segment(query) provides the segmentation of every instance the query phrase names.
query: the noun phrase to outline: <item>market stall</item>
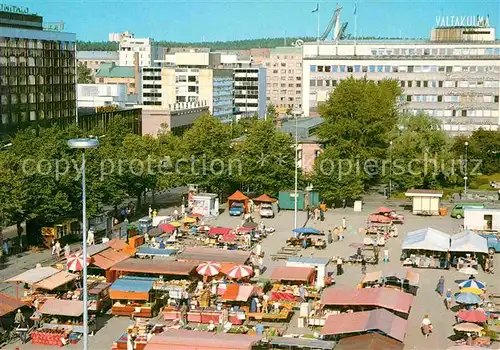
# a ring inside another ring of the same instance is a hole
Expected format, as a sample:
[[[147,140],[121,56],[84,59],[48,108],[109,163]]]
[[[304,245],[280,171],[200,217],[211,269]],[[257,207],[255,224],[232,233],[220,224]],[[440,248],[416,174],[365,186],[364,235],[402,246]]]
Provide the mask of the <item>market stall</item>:
[[[472,267],[477,269],[479,265],[483,264],[488,253],[488,242],[486,238],[469,230],[465,230],[451,237],[450,251],[451,257],[451,265],[456,267],[458,269],[465,267]]]
[[[137,278],[123,277],[114,282],[109,289],[109,294],[112,301],[111,314],[118,316],[130,316],[151,318],[155,315],[156,307],[155,309],[156,303],[151,292],[156,279],[148,278]]]
[[[38,344],[60,346],[67,344],[70,338],[76,338],[71,334],[81,334],[84,332],[83,321],[83,312],[84,306],[82,301],[77,300],[48,299],[39,310],[42,315],[42,326],[31,333],[32,344]],[[88,323],[88,332],[93,333],[96,329],[96,324],[95,320],[92,316]]]
[[[190,262],[185,262],[159,259],[153,261],[146,259],[140,259],[130,258],[120,262],[113,266],[110,270],[116,272],[116,277],[123,276],[157,277],[164,276],[164,279],[188,278],[193,274],[197,264]]]
[[[98,276],[102,276],[106,278],[106,282],[112,282],[114,275],[110,270],[111,267],[120,262],[130,258],[130,256],[123,252],[118,252],[111,248],[106,248],[94,254],[88,256],[92,257],[91,258],[89,266],[87,267],[89,275]]]
[[[317,292],[315,288],[310,286],[314,284],[316,274],[315,269],[311,267],[304,267],[286,266],[284,267],[278,267],[272,272],[270,280],[278,282],[273,285],[270,296],[272,301],[285,301],[294,302],[299,301],[300,297],[299,285],[303,285],[306,290],[305,297],[318,297]]]
[[[239,203],[243,204],[245,214],[249,211],[249,198],[240,191],[238,189],[237,191],[232,194],[232,195],[228,197],[228,208],[231,208],[232,204],[235,203]]]
[[[18,299],[16,299],[6,294],[0,292],[0,328],[4,330],[2,334],[0,331],[0,345],[9,340],[8,336],[11,330],[15,328],[14,320],[15,318],[15,311],[22,308],[26,306],[24,302]]]
[[[252,253],[249,251],[231,251],[217,248],[197,247],[186,247],[182,252],[177,255],[177,261],[184,262],[200,263],[210,261],[216,261],[220,263],[232,263],[240,265],[245,265],[249,260]]]
[[[422,229],[410,232],[406,236],[402,245],[403,253],[402,255],[403,265],[424,268],[440,268],[444,269],[449,267],[449,262],[447,259],[447,253],[450,248],[450,242],[451,236],[438,230],[431,228]]]
[[[399,317],[382,308],[377,310],[331,315],[327,318],[325,325],[321,328],[321,334],[327,338],[332,336],[336,337],[349,334],[358,333],[370,333],[374,332],[381,333],[404,344],[404,339],[406,334],[407,324],[407,320]]]
[[[286,263],[286,267],[305,267],[314,268],[316,272],[316,276],[315,285],[318,290],[325,286],[325,279],[327,276],[327,267],[330,261],[329,259],[325,258],[300,257],[299,257],[289,257]]]
[[[342,338],[335,346],[335,350],[361,350],[359,349],[368,350],[404,350],[404,344],[399,341],[384,335],[377,333],[368,333],[366,334],[358,335],[346,337]]]
[[[109,289],[112,283],[100,282],[96,282],[89,285],[88,290],[88,309],[89,313],[101,314],[107,311],[111,305],[111,300],[109,294]]]

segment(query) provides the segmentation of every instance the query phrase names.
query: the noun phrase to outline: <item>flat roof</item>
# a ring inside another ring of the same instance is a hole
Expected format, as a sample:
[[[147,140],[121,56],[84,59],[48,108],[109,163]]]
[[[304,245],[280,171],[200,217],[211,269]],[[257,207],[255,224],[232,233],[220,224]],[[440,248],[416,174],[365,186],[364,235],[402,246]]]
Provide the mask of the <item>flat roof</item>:
[[[83,313],[83,301],[77,300],[65,300],[52,298],[48,298],[39,310],[41,314],[52,315],[66,316],[75,317],[80,317]]]
[[[40,267],[38,268],[34,268],[24,272],[5,281],[6,282],[21,282],[26,283],[32,285],[60,272],[61,271],[57,269],[52,267]]]
[[[408,190],[405,192],[405,196],[410,197],[416,196],[416,197],[420,196],[427,197],[442,197],[443,195],[443,191],[426,189],[410,189],[412,190]]]
[[[185,261],[204,262],[212,261],[213,262],[224,263],[245,264],[248,260],[252,253],[248,251],[235,251],[216,248],[194,247],[186,247],[183,252],[177,255],[177,260]]]
[[[65,271],[61,271],[45,279],[33,284],[33,287],[46,290],[53,290],[70,282],[76,279],[77,275]]]
[[[18,299],[16,299],[6,294],[0,292],[0,317],[5,315],[18,309],[26,305],[25,304],[25,303]]]
[[[111,271],[115,271],[150,274],[165,275],[176,275],[185,276],[190,275],[197,266],[197,264],[171,260],[157,260],[153,263],[151,260],[135,258],[130,258],[120,262],[110,268]]]
[[[24,39],[32,39],[54,41],[63,41],[72,42],[76,41],[76,34],[72,33],[60,32],[39,30],[18,28],[2,27],[2,36],[6,37]]]

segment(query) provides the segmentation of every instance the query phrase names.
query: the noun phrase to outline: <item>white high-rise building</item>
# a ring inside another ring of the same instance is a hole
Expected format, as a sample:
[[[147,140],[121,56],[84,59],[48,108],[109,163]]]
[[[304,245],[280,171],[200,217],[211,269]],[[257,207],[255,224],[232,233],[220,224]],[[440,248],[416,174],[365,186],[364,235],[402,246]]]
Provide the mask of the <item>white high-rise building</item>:
[[[144,67],[152,66],[156,60],[161,59],[163,54],[163,48],[155,45],[153,40],[150,38],[135,38],[133,36],[123,36],[119,43],[119,66],[134,66],[134,53],[139,53],[139,66]]]
[[[303,47],[303,74],[302,107],[305,115],[317,115],[319,106],[327,101],[329,95],[342,80],[351,77],[378,81],[384,79],[397,79],[403,91],[402,102],[402,109],[411,114],[423,112],[440,120],[444,130],[454,134],[469,133],[480,128],[498,131],[500,122],[499,98],[500,92],[500,41],[495,40],[495,30],[482,24],[475,27],[442,27],[434,29],[430,40],[398,40],[342,41],[327,41],[306,43]]]

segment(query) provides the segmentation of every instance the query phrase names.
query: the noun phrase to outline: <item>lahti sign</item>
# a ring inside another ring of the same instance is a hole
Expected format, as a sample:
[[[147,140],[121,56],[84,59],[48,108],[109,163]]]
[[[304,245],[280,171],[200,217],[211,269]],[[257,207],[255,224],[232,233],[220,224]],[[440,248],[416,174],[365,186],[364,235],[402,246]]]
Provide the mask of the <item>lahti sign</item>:
[[[436,25],[439,27],[489,27],[489,16],[485,17],[479,16],[436,16]]]
[[[1,4],[0,2],[0,11],[7,12],[22,14],[27,14],[29,13],[29,9],[26,7],[17,6],[13,5]]]

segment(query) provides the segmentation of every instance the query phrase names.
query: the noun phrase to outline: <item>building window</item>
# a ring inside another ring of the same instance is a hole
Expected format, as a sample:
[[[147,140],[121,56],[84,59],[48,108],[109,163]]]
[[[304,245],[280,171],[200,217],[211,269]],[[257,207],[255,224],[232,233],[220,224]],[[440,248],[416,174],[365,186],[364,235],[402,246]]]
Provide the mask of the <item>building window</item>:
[[[499,95],[495,95],[497,96],[494,96],[494,101],[495,103],[499,103]]]
[[[325,72],[329,72],[327,73],[331,72],[331,66],[325,66],[324,68]]]
[[[318,87],[322,87],[323,85],[323,80],[317,80],[317,85]]]
[[[336,65],[332,66],[331,65],[332,71],[332,72],[336,72],[334,73],[338,72],[338,66]]]
[[[375,66],[374,65],[370,65],[369,68],[369,72],[375,72]]]
[[[419,88],[421,87],[421,81],[416,81],[416,87]]]
[[[411,95],[407,95],[406,97],[406,101],[409,102],[413,101],[412,100],[412,96]]]
[[[355,65],[354,68],[354,72],[360,72],[361,68],[361,66],[359,65]]]
[[[311,65],[310,68],[310,72],[316,72],[316,66],[315,65]]]
[[[413,82],[412,81],[408,81],[408,87],[411,88],[413,84]]]
[[[340,72],[345,72],[346,70],[346,66],[344,65],[340,65]]]
[[[405,87],[405,81],[400,81],[400,85],[401,87]]]
[[[323,66],[317,66],[317,71],[319,72],[323,72]]]
[[[352,74],[353,70],[353,66],[347,66],[347,72],[351,72]]]
[[[315,87],[316,85],[316,80],[311,79],[310,81],[310,85],[311,87]]]

